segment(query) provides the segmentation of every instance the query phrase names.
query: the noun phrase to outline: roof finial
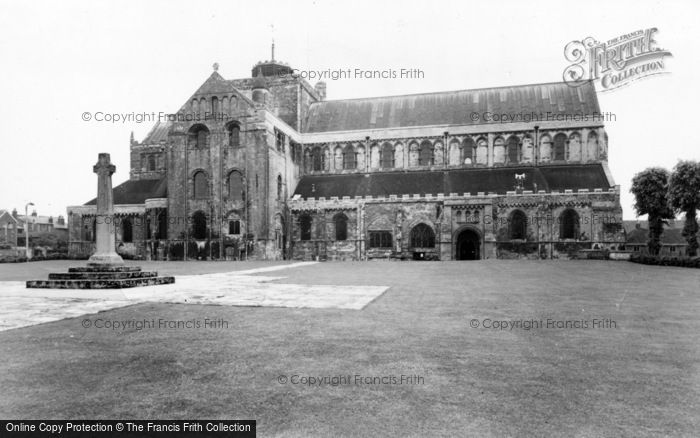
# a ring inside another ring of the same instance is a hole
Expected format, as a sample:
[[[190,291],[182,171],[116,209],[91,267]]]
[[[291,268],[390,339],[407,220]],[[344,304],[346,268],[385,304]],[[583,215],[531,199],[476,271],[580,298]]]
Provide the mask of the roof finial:
[[[215,72],[218,71],[219,65],[217,62],[215,62],[212,67],[213,67],[213,69]]]
[[[275,62],[275,56],[274,52],[275,48],[274,35],[274,24],[271,24],[272,43],[271,46],[271,61]]]

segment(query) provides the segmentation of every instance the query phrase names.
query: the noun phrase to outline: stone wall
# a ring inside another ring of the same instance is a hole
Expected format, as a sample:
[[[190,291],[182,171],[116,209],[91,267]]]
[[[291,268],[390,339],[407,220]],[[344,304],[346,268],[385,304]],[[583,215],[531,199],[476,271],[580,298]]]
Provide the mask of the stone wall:
[[[479,239],[478,258],[527,258],[531,259],[572,258],[582,249],[616,249],[625,242],[621,229],[621,210],[619,204],[619,187],[607,191],[599,190],[592,192],[586,190],[544,193],[510,192],[506,195],[481,194],[474,196],[452,194],[432,196],[406,195],[400,197],[378,198],[368,197],[294,200],[289,202],[292,218],[292,258],[302,260],[362,260],[382,258],[453,260],[460,257],[457,251],[459,237],[464,231],[473,232]],[[338,241],[334,235],[334,216],[341,211],[348,219],[348,235],[346,241]],[[420,223],[424,231],[434,235],[434,245],[426,247],[416,247],[411,234]],[[371,232],[391,232],[391,247],[372,248]],[[301,215],[309,215],[312,224],[310,240],[302,240],[300,220]],[[572,236],[562,236],[562,221],[572,213],[576,219]],[[513,218],[517,211],[525,219],[523,236],[514,235]]]

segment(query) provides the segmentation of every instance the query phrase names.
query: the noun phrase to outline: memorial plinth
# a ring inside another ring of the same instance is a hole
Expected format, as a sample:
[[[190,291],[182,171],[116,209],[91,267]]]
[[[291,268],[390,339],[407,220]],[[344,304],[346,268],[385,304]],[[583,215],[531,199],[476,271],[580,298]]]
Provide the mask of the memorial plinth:
[[[49,280],[32,280],[26,282],[26,288],[92,289],[107,289],[126,288],[174,283],[174,277],[159,277],[156,272],[146,272],[135,266],[125,266],[122,257],[115,251],[115,230],[113,197],[111,176],[117,168],[111,164],[109,154],[99,153],[98,162],[92,170],[98,175],[98,190],[96,206],[96,251],[90,258],[86,267],[77,267],[69,268],[69,273],[49,273]]]

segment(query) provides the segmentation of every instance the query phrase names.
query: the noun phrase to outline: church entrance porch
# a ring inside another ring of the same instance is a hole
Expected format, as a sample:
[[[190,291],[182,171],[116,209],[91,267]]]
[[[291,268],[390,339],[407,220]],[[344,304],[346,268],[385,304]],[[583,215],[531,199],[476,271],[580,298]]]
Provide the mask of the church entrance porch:
[[[476,260],[480,259],[481,239],[478,233],[473,230],[465,229],[459,233],[456,242],[455,260]]]

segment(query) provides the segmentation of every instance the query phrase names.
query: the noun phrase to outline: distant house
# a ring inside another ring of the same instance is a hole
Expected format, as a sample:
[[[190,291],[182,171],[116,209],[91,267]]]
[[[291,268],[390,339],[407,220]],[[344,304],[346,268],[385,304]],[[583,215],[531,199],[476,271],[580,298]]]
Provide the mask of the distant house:
[[[682,229],[684,225],[684,220],[671,220],[664,228],[661,238],[661,242],[662,246],[659,255],[666,256],[683,256],[687,255],[687,242],[682,233]],[[648,254],[648,249],[647,244],[649,236],[648,221],[623,221],[626,243],[626,249],[635,253],[642,254]]]
[[[11,213],[6,210],[0,209],[0,245],[5,246],[10,246],[11,248],[6,249],[13,249],[17,246],[18,234],[18,230],[21,226],[18,220]]]
[[[27,216],[18,214],[15,208],[10,215],[6,210],[0,210],[6,214],[0,214],[0,227],[1,231],[0,242],[4,241],[6,236],[10,245],[14,247],[23,247],[25,244],[25,222],[30,241],[30,246],[38,246],[33,244],[34,239],[40,236],[50,236],[51,240],[67,242],[68,236],[67,222],[63,216],[54,217],[38,215],[36,211]],[[38,250],[45,254],[48,250],[55,249],[50,246],[41,246]]]

